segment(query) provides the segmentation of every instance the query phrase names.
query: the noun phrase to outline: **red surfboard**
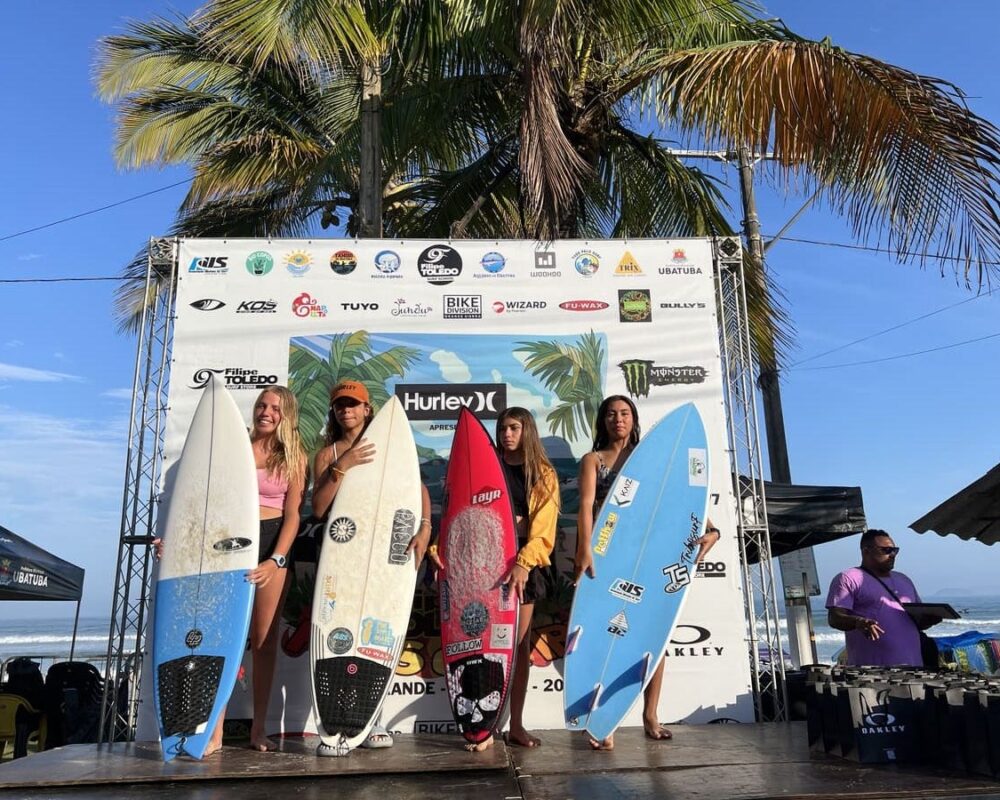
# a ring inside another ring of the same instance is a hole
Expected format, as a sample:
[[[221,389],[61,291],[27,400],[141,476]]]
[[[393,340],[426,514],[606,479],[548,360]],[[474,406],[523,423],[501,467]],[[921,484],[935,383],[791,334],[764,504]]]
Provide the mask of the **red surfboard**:
[[[514,660],[519,603],[516,594],[501,583],[513,567],[517,552],[515,521],[505,476],[490,435],[472,413],[464,408],[460,412],[445,479],[445,500],[438,551],[445,568],[439,572],[441,637],[447,687],[452,710],[460,732],[470,744],[482,742],[495,732],[506,699]]]

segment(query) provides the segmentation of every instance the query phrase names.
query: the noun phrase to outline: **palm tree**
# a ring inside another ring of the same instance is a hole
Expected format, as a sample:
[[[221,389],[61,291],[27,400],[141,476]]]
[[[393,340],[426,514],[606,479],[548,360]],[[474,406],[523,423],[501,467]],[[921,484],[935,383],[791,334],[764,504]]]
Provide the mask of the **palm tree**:
[[[420,355],[415,348],[399,346],[377,353],[373,349],[368,332],[363,330],[347,334],[337,334],[332,337],[326,358],[322,358],[309,349],[293,343],[290,348],[289,367],[289,387],[299,400],[299,428],[302,440],[310,450],[316,451],[322,444],[321,438],[328,416],[330,391],[339,381],[350,379],[363,383],[368,389],[373,407],[376,411],[390,399],[385,384],[390,377],[404,377],[408,368]]]
[[[592,426],[603,396],[603,381],[606,357],[603,337],[591,331],[579,338],[577,344],[567,344],[555,341],[534,341],[518,342],[514,352],[526,354],[525,365],[530,373],[541,380],[560,399],[560,404],[546,415],[550,431],[572,442],[580,438],[588,439],[593,435]]]
[[[400,16],[387,4],[342,0],[313,3],[272,0],[215,0],[202,16],[172,27],[160,21],[106,41],[98,83],[105,98],[122,103],[118,153],[131,166],[186,161],[195,165],[196,177],[176,229],[200,235],[289,235],[357,206],[360,62],[374,51],[383,59],[382,156],[386,230],[395,236],[481,235],[522,237],[707,235],[730,232],[720,195],[710,178],[680,162],[656,130],[722,150],[772,151],[774,178],[818,195],[851,221],[859,241],[882,237],[898,259],[950,263],[968,282],[979,282],[1000,251],[997,181],[1000,141],[996,128],[969,110],[956,86],[819,42],[805,41],[777,22],[759,19],[742,0],[592,0],[399,3]],[[783,342],[780,303],[761,281],[750,281],[757,294],[753,317],[762,362],[774,362]]]

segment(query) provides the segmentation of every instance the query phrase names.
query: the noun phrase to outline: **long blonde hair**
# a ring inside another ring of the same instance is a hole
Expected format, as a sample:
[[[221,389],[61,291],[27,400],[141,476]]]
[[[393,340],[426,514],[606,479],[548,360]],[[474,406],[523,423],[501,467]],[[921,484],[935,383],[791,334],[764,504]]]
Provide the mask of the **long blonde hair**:
[[[286,386],[276,385],[263,389],[254,401],[254,410],[266,393],[270,392],[278,395],[281,418],[276,430],[266,462],[266,468],[269,473],[282,476],[291,483],[305,481],[306,467],[306,456],[298,431],[298,404],[295,396]],[[254,439],[255,427],[251,431],[251,439]]]
[[[514,419],[522,425],[520,444],[520,448],[524,457],[525,486],[530,495],[536,484],[542,481],[547,468],[554,476],[555,470],[543,447],[536,423],[531,413],[526,408],[514,406],[504,410],[497,419],[496,428],[496,439],[499,447],[502,423],[507,419]],[[553,486],[543,482],[543,487],[547,494],[546,501],[553,495]],[[559,499],[557,493],[554,498],[558,504]]]

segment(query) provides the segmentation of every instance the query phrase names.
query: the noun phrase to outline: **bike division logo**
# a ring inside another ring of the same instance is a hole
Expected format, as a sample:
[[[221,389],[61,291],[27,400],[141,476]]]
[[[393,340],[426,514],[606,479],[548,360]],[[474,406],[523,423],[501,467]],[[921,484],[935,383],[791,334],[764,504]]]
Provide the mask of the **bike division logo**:
[[[625,380],[627,390],[632,397],[648,397],[651,386],[689,385],[704,382],[708,372],[703,366],[657,366],[652,360],[630,359],[618,363]]]
[[[652,322],[652,304],[649,290],[639,289],[629,289],[627,290],[618,290],[619,302],[619,313],[620,321],[624,323],[639,322]]]

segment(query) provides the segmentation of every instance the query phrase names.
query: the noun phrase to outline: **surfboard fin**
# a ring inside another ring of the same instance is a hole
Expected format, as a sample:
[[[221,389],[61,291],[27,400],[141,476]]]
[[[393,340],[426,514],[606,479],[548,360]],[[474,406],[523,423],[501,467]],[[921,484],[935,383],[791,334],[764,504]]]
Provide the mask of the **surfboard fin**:
[[[580,635],[582,632],[582,626],[578,625],[570,634],[567,640],[565,651],[566,656],[570,655],[575,649],[578,643]]]
[[[596,709],[603,691],[603,685],[599,683],[595,685],[593,696],[587,713],[593,713]]]
[[[643,663],[640,683],[644,688],[650,675],[652,662],[652,654],[648,651],[643,654]]]

